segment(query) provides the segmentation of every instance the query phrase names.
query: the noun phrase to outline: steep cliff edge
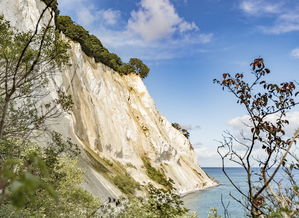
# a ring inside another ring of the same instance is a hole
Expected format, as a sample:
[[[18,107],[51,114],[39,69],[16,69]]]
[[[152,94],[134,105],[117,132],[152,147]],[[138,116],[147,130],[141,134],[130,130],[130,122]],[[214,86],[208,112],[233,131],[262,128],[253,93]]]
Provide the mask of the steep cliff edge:
[[[140,77],[134,74],[122,76],[108,67],[100,63],[95,63],[94,59],[85,55],[81,48],[80,44],[70,41],[71,49],[69,50],[70,64],[64,68],[53,77],[48,88],[51,92],[49,99],[57,95],[55,87],[59,86],[71,95],[74,103],[72,114],[64,114],[57,120],[51,124],[51,128],[63,134],[64,137],[70,137],[84,149],[80,159],[80,166],[84,171],[86,175],[84,187],[94,194],[103,198],[110,196],[119,197],[122,193],[131,194],[121,188],[126,185],[118,180],[127,180],[131,188],[136,189],[138,194],[138,184],[145,184],[150,182],[160,186],[167,186],[165,178],[172,178],[174,185],[180,194],[216,185],[197,164],[195,153],[188,139],[171,125],[157,110],[154,103]],[[22,31],[33,30],[40,14],[45,5],[39,0],[0,0],[0,13],[14,26]],[[43,22],[46,23],[49,13],[47,13]]]

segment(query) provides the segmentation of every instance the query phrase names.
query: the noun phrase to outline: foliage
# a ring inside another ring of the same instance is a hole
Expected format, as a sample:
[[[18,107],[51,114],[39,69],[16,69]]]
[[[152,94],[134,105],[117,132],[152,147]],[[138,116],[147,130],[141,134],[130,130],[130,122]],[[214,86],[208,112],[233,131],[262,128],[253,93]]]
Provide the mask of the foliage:
[[[93,211],[98,206],[99,202],[89,194],[81,189],[79,186],[83,180],[83,173],[76,166],[76,160],[73,160],[73,153],[77,154],[77,148],[69,149],[65,142],[59,138],[60,144],[54,145],[55,138],[50,146],[55,152],[50,152],[37,145],[32,143],[22,144],[18,142],[12,141],[1,143],[2,162],[0,170],[0,175],[2,187],[1,204],[0,214],[5,212],[5,208],[9,208],[12,216],[17,213],[25,217],[30,216],[43,217],[41,216],[60,217],[64,214],[68,216],[73,213],[73,217],[83,217]],[[13,206],[19,207],[18,212]],[[65,147],[63,152],[61,146]]]
[[[99,205],[99,201],[90,194],[85,191],[79,186],[83,181],[83,172],[76,166],[77,164],[76,160],[73,160],[69,158],[61,158],[55,168],[55,174],[63,175],[57,181],[54,185],[55,189],[58,194],[58,202],[50,198],[46,198],[45,204],[45,210],[44,214],[48,217],[66,217],[64,216],[73,217],[85,217],[94,211]]]
[[[209,212],[208,214],[208,218],[221,218],[221,217],[218,213],[216,208],[212,208]]]
[[[1,156],[0,174],[1,182],[1,193],[0,197],[1,201],[1,205],[9,203],[19,208],[25,205],[26,202],[30,200],[34,193],[38,189],[43,189],[47,191],[50,195],[54,196],[53,190],[51,186],[48,186],[42,178],[49,178],[49,173],[44,161],[41,156],[35,145],[22,145],[20,142],[11,140],[0,140]]]
[[[61,134],[56,132],[51,132],[51,140],[43,150],[44,156],[47,156],[46,157],[44,161],[53,176],[54,179],[60,179],[61,175],[57,174],[57,172],[53,170],[55,167],[59,162],[62,156],[66,156],[70,158],[75,158],[80,154],[80,150],[76,144],[72,143],[70,138],[69,138],[65,141],[63,139]]]
[[[182,127],[180,124],[176,123],[172,123],[172,126],[179,131],[188,139],[189,139],[190,135],[190,133],[188,132],[189,131],[183,128]]]
[[[0,17],[0,45],[1,49],[0,54],[0,61],[1,65],[0,70],[0,138],[15,137],[21,138],[30,132],[37,129],[41,129],[46,119],[58,116],[57,112],[56,105],[51,102],[43,104],[39,100],[48,94],[44,87],[47,85],[50,75],[62,65],[68,62],[67,50],[70,46],[57,38],[57,33],[49,26],[45,27],[39,32],[26,32],[28,33],[19,32],[11,27],[9,23],[5,21],[3,17]],[[61,96],[56,101],[64,103]]]
[[[127,195],[131,195],[135,194],[135,190],[139,188],[140,187],[138,182],[135,181],[130,175],[126,173],[125,175],[118,175],[112,178],[113,182],[123,193]]]
[[[57,32],[50,25],[51,19],[48,25],[39,31],[39,22],[34,32],[19,32],[11,27],[9,23],[0,17],[0,98],[0,215],[11,217],[59,217],[63,216],[84,217],[96,208],[98,201],[79,187],[82,181],[82,173],[75,166],[76,162],[74,158],[79,154],[79,148],[68,139],[64,141],[59,133],[52,132],[48,145],[38,143],[34,136],[41,132],[44,136],[48,134],[46,121],[59,116],[62,109],[71,110],[72,102],[71,98],[62,91],[58,90],[58,98],[51,102],[41,103],[40,99],[48,95],[46,88],[50,77],[55,71],[68,62],[67,50],[69,46],[58,38]],[[61,109],[56,106],[60,105]]]
[[[129,201],[125,199],[122,199],[114,201],[110,201],[106,204],[101,205],[99,209],[93,213],[94,217],[117,218],[133,218],[137,217],[148,218],[197,218],[196,213],[191,213],[184,207],[183,202],[177,194],[172,190],[157,189],[153,185],[149,184],[145,187],[147,191],[147,197],[141,198],[136,198]]]
[[[50,6],[55,13],[55,18],[56,28],[64,33],[68,37],[73,40],[80,43],[82,50],[90,57],[94,57],[96,62],[100,62],[118,72],[122,75],[126,75],[132,73],[138,74],[142,78],[146,78],[150,70],[140,59],[136,58],[131,58],[128,64],[127,63],[123,63],[121,59],[117,54],[109,52],[109,50],[103,46],[101,42],[96,36],[92,35],[80,25],[75,24],[69,16],[59,16],[59,13],[57,0],[43,0],[46,4]]]
[[[57,19],[56,25],[58,30],[62,31],[66,36],[77,42],[79,42],[85,54],[91,57],[94,57],[96,62],[101,62],[106,65],[110,67],[116,71],[119,71],[119,67],[120,67],[122,63],[119,57],[115,54],[110,53],[102,44],[99,39],[95,36],[94,35],[90,35],[88,31],[83,28],[82,26],[75,24],[69,16],[59,16]]]
[[[140,59],[136,58],[131,58],[129,62],[129,67],[130,65],[133,70],[134,71],[130,71],[135,73],[137,74],[142,78],[148,77],[147,76],[149,72],[149,69]]]
[[[18,207],[23,206],[25,201],[38,189],[43,189],[53,196],[53,192],[46,182],[40,178],[49,176],[49,171],[43,158],[37,150],[29,149],[30,139],[33,131],[41,130],[44,125],[46,120],[57,115],[56,105],[49,103],[43,105],[39,99],[47,95],[47,93],[44,88],[47,84],[49,76],[62,65],[68,62],[67,49],[69,48],[67,44],[59,40],[55,31],[49,25],[38,32],[38,23],[35,31],[25,33],[19,32],[11,27],[9,23],[0,16],[0,27],[1,31],[0,44],[1,48],[0,55],[0,120],[0,140],[1,150],[0,163],[1,167],[0,172],[1,176],[0,197],[2,200],[9,201],[14,205]]]
[[[124,166],[120,163],[114,160],[114,161],[109,160],[105,158],[101,158],[95,155],[95,156],[91,155],[94,153],[91,150],[90,153],[87,153],[88,157],[89,157],[91,162],[90,162],[96,170],[112,183],[118,187],[120,191],[126,195],[128,198],[133,197],[137,189],[140,189],[140,184],[131,177],[128,173]]]
[[[188,213],[188,209],[184,208],[183,203],[179,195],[175,194],[173,190],[169,190],[157,189],[153,185],[149,184],[147,188],[148,196],[144,201],[134,200],[129,203],[130,204],[125,205],[125,209],[116,217],[121,218],[130,218],[136,217],[136,214],[138,214],[138,217],[151,218],[163,218],[192,217],[196,218],[196,214]]]
[[[167,178],[163,171],[158,170],[152,166],[148,158],[144,156],[142,159],[142,160],[144,164],[144,168],[145,166],[147,176],[151,179],[159,184],[163,185],[164,186],[168,189],[173,189],[173,184],[172,186],[173,181],[171,179],[167,179]]]
[[[58,16],[60,12],[58,8],[58,4],[57,0],[42,0],[47,6],[48,4],[50,8],[55,12],[56,16]]]
[[[127,163],[126,165],[127,167],[137,169],[136,166],[131,163]]]
[[[117,55],[108,51],[108,49],[104,47],[100,40],[94,35],[90,35],[88,31],[83,28],[82,26],[75,24],[69,16],[58,16],[56,20],[56,26],[58,30],[63,32],[66,36],[75,41],[80,43],[82,50],[90,57],[94,57],[96,62],[100,62],[118,72],[122,75],[126,75],[134,72],[144,78],[148,75],[149,69],[142,61],[136,58],[132,58],[128,64],[122,62],[121,58]]]
[[[237,103],[244,107],[249,117],[249,123],[246,123],[246,127],[249,128],[249,134],[241,134],[239,138],[228,132],[224,135],[224,140],[218,148],[218,152],[222,160],[223,171],[236,190],[242,195],[243,199],[233,196],[231,196],[247,209],[249,215],[253,217],[265,216],[282,217],[294,217],[299,215],[299,203],[298,186],[294,175],[299,169],[299,159],[297,156],[295,144],[299,136],[298,129],[292,136],[286,135],[286,128],[289,123],[286,117],[287,113],[297,105],[296,97],[299,93],[296,90],[295,82],[284,82],[280,84],[269,83],[262,79],[270,73],[269,69],[265,67],[263,58],[258,58],[251,64],[253,79],[245,81],[245,75],[238,73],[233,76],[227,73],[223,74],[223,79],[213,81],[218,84],[224,89],[228,90],[237,98]],[[240,189],[234,182],[227,173],[225,169],[225,160],[227,159],[241,166],[246,173],[247,178],[248,192]],[[259,170],[254,170],[252,166],[259,166]],[[282,174],[282,179],[278,179],[278,173]],[[258,155],[254,154],[258,151]]]

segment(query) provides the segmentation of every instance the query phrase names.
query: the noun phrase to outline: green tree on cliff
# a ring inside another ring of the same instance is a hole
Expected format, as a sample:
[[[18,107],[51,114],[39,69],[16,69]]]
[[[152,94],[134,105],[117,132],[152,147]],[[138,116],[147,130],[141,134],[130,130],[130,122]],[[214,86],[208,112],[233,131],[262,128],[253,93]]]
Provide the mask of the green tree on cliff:
[[[132,68],[134,73],[138,74],[141,78],[143,78],[147,77],[148,74],[150,70],[140,59],[136,58],[131,58],[129,62],[129,64]]]

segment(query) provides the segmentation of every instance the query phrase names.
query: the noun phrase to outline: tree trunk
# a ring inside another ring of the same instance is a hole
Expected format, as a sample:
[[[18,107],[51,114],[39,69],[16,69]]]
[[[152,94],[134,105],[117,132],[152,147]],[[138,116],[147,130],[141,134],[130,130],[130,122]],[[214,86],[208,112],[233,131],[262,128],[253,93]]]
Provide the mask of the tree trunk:
[[[3,137],[4,131],[4,125],[7,113],[9,101],[9,99],[5,98],[5,102],[2,112],[0,124],[0,139],[4,138]]]

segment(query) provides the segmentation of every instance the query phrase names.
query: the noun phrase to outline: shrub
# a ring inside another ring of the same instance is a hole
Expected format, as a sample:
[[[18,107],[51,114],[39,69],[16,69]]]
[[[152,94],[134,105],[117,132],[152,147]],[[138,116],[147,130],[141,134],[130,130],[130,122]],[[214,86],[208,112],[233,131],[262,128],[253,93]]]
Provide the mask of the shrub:
[[[90,162],[96,171],[102,175],[112,183],[118,187],[120,191],[129,197],[130,197],[135,194],[135,190],[140,188],[140,184],[133,179],[127,172],[125,168],[118,162],[115,160],[112,161],[105,158],[100,158],[99,156],[96,160],[92,153],[91,149],[90,151],[86,151],[87,156],[88,155]]]
[[[162,171],[155,169],[157,168],[152,167],[148,158],[147,157],[143,157],[142,160],[144,164],[146,171],[147,176],[154,181],[162,185],[168,189],[172,189],[173,188],[172,181],[171,179],[167,179],[166,175]]]
[[[190,136],[190,133],[188,132],[189,131],[181,127],[181,125],[177,123],[172,123],[172,126],[182,133],[188,140]]]
[[[149,69],[142,61],[136,58],[132,58],[129,63],[130,64],[123,63],[121,59],[117,54],[109,52],[108,48],[105,48],[99,39],[95,35],[90,35],[88,31],[83,28],[82,26],[75,24],[69,16],[58,16],[56,20],[56,28],[64,33],[68,37],[76,42],[80,43],[82,49],[86,55],[90,57],[94,57],[96,62],[100,62],[118,72],[122,75],[126,75],[130,73],[134,72],[144,78],[148,75]]]
[[[128,163],[126,165],[127,167],[137,169],[136,166],[132,165],[134,164]]]
[[[68,37],[76,42],[80,43],[82,50],[90,57],[94,57],[96,62],[100,62],[118,72],[122,75],[126,75],[133,72],[139,75],[143,78],[147,77],[150,70],[140,59],[135,58],[131,58],[128,64],[122,62],[121,58],[117,54],[111,53],[103,46],[101,42],[96,36],[92,35],[86,30],[81,26],[74,23],[70,16],[59,16],[60,10],[59,12],[57,0],[42,0],[46,5],[50,4],[49,6],[55,13],[55,18],[56,28],[64,33]]]
[[[191,218],[195,218],[197,217],[195,213],[190,213],[188,209],[185,208],[183,202],[180,197],[180,196],[176,194],[173,190],[167,190],[159,189],[155,188],[152,184],[148,184],[147,190],[148,196],[141,201],[137,200],[133,200],[126,204],[124,210],[119,213],[116,217],[121,218],[132,218],[136,217],[149,218],[176,218],[180,217]]]
[[[139,59],[137,58],[131,58],[129,62],[129,66],[131,66],[133,70],[133,72],[134,72],[140,76],[142,78],[148,77],[147,76],[148,74],[150,69]]]
[[[134,180],[131,176],[126,173],[125,175],[118,175],[116,176],[112,179],[114,184],[121,190],[124,194],[131,195],[135,194],[135,190],[139,188],[139,183]]]

